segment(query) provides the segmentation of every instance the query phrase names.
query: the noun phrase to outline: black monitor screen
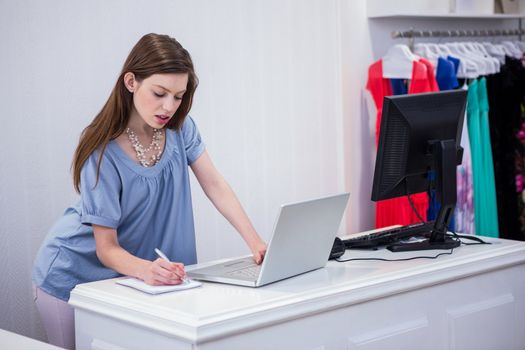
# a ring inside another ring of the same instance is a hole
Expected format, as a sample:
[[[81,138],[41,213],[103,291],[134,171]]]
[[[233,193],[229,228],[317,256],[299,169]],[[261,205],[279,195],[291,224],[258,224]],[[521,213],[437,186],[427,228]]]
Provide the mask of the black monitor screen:
[[[441,92],[385,97],[384,101],[373,184],[372,197],[374,201],[383,200],[426,191],[429,186],[427,177],[429,170],[433,169],[433,160],[430,141],[454,140],[459,151],[465,110],[467,90]]]
[[[462,151],[460,144],[466,105],[467,90],[450,91],[385,97],[384,99],[372,193],[372,200],[377,201],[427,191],[430,187],[433,178],[437,199],[442,204],[436,223],[439,235],[446,231],[443,225],[447,225],[456,203],[456,165],[461,163]]]

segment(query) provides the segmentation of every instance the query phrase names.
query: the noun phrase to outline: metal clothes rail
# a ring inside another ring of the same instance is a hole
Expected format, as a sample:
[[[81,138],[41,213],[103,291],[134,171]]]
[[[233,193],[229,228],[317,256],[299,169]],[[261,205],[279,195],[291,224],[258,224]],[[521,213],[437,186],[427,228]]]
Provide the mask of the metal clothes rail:
[[[525,31],[523,29],[495,30],[419,30],[412,29],[404,31],[392,31],[392,38],[429,38],[433,37],[437,38],[446,37],[478,37],[501,36],[518,36],[525,35]]]
[[[518,21],[519,25],[517,29],[513,29],[489,30],[485,29],[481,30],[417,30],[413,28],[403,31],[393,31],[391,35],[393,39],[401,38],[405,39],[409,39],[413,42],[414,38],[435,38],[458,37],[487,37],[510,36],[518,36],[520,42],[525,32],[522,26],[522,17]]]

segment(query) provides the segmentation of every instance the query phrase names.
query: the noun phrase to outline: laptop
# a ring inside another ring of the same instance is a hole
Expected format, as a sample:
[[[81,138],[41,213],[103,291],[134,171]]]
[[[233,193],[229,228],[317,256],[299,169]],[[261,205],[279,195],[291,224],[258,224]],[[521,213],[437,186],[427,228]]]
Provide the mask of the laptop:
[[[193,279],[253,287],[258,287],[304,273],[324,267],[327,263],[349,196],[349,192],[332,196],[290,204],[282,205],[276,221],[271,239],[267,247],[267,251],[262,264],[257,266],[251,256],[236,259],[186,271],[188,276]]]

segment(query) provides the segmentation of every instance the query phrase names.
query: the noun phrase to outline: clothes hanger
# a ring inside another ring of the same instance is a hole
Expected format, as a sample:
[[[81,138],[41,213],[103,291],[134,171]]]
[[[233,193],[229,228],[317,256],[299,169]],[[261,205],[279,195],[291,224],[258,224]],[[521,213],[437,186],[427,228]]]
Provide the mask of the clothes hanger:
[[[524,53],[525,51],[525,42],[519,41],[514,41],[514,44],[519,48],[522,53]]]
[[[460,60],[459,67],[458,65],[457,77],[460,78],[468,78],[467,75],[467,60],[463,59],[452,53],[445,43],[441,43],[439,44],[435,44],[435,49],[439,52],[445,57],[453,57]]]
[[[437,53],[438,52],[432,50],[429,43],[418,43],[414,45],[414,49],[413,50],[415,55],[422,57],[426,59],[431,62],[434,67],[434,71],[435,70],[437,69],[438,59],[441,55]]]
[[[499,72],[501,68],[501,64],[498,58],[491,56],[486,49],[481,43],[477,42],[472,42],[473,46],[477,48],[477,49],[481,54],[492,62],[495,68],[494,73],[495,73]]]
[[[485,49],[489,55],[495,58],[499,61],[501,65],[505,63],[505,56],[506,54],[504,50],[496,45],[492,43],[487,41],[488,42],[482,42],[481,44]]]
[[[478,58],[484,62],[486,67],[486,74],[493,74],[497,72],[497,65],[492,58],[487,55],[486,55],[481,51],[479,49],[475,44],[474,42],[464,42],[463,44],[465,49],[469,54],[474,56]]]
[[[497,67],[492,58],[487,57],[474,46],[473,42],[465,42],[464,45],[467,54],[472,56],[475,59],[481,62],[484,66],[485,70],[483,74],[484,75],[492,74],[496,73]]]
[[[427,43],[426,46],[428,51],[431,52],[439,57],[444,56],[446,56],[446,53],[441,52],[440,48],[439,48],[438,44],[434,43]]]
[[[467,55],[463,54],[454,43],[446,43],[445,45],[449,50],[452,54],[454,56],[460,59],[465,62],[465,67],[464,78],[474,79],[478,77],[482,74],[484,67],[481,67],[480,63],[477,62]]]
[[[506,56],[514,57],[513,56],[513,54],[508,46],[504,45],[501,43],[497,44],[495,44],[495,46],[501,49],[502,49]]]
[[[442,50],[438,44],[434,43],[422,43],[420,47],[416,48],[416,45],[414,48],[415,53],[428,59],[434,64],[435,70],[436,75],[438,67],[440,58],[445,60],[452,64],[450,60],[449,61],[449,56],[454,56],[449,54],[450,52],[446,49]],[[458,68],[455,74],[456,79],[462,77],[457,75],[461,72],[462,61],[460,59]]]
[[[488,61],[483,58],[479,57],[479,55],[475,54],[468,49],[466,42],[456,42],[452,43],[463,56],[467,57],[476,63],[478,67],[478,75],[488,75],[491,70],[491,65]]]
[[[501,44],[508,49],[508,50],[511,54],[510,56],[515,58],[520,59],[522,55],[522,53],[520,49],[513,43],[510,41],[502,41]]]
[[[383,74],[383,78],[387,78],[389,79],[393,78],[410,79],[412,78],[413,62],[419,60],[419,57],[413,54],[407,45],[403,44],[396,44],[390,48],[386,54],[382,59]]]

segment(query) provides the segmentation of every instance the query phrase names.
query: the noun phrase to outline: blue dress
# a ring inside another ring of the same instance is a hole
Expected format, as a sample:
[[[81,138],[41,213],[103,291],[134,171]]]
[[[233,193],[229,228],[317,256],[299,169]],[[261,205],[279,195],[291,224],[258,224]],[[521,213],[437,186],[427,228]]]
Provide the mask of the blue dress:
[[[117,272],[106,267],[97,259],[92,224],[113,228],[117,230],[119,244],[130,253],[140,258],[151,260],[156,258],[154,250],[158,246],[171,260],[189,264],[197,263],[190,183],[188,166],[202,154],[205,148],[193,119],[188,116],[179,131],[167,130],[165,148],[160,160],[155,166],[147,168],[141,166],[130,158],[114,140],[109,143],[102,159],[98,184],[95,185],[97,164],[99,152],[94,152],[85,163],[81,171],[81,194],[79,203],[65,210],[64,214],[52,227],[38,253],[34,263],[32,275],[33,283],[47,293],[67,302],[73,288],[78,284],[121,276]]]

